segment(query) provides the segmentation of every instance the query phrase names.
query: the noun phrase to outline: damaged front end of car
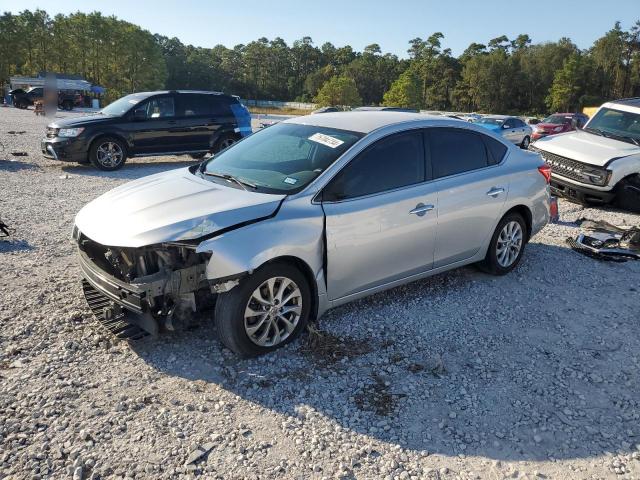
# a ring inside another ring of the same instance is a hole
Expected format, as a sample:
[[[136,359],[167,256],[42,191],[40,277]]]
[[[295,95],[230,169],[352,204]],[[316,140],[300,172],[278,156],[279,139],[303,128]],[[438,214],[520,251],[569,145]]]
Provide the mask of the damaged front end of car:
[[[206,278],[206,268],[211,253],[197,253],[194,245],[186,243],[165,243],[137,248],[105,246],[90,239],[75,229],[73,238],[77,243],[81,269],[84,294],[90,308],[98,320],[118,338],[137,339],[149,334],[155,335],[164,330],[184,329],[194,323],[194,313],[213,305],[216,294],[229,290],[239,282],[235,279],[213,282]]]

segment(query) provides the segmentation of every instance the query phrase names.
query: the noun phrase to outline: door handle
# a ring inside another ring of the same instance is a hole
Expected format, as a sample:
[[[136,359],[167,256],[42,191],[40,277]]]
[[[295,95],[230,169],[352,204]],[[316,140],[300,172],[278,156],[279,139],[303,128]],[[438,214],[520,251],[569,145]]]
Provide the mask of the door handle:
[[[409,214],[413,214],[419,216],[424,216],[427,212],[432,210],[435,208],[434,205],[426,205],[422,203],[419,203],[416,207],[409,211]]]
[[[504,188],[492,187],[487,193],[487,195],[492,197],[495,198],[502,193],[504,193],[505,189]]]

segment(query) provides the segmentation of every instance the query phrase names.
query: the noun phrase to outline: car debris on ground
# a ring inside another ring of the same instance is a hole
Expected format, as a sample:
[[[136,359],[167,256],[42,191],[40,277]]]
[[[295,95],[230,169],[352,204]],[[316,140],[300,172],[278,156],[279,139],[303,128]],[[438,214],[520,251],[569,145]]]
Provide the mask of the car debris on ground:
[[[577,222],[580,227],[588,233],[581,232],[576,238],[571,237],[567,238],[567,243],[576,251],[590,257],[605,261],[624,262],[631,259],[640,260],[640,227],[628,226],[617,226],[604,221],[594,220],[583,218]]]

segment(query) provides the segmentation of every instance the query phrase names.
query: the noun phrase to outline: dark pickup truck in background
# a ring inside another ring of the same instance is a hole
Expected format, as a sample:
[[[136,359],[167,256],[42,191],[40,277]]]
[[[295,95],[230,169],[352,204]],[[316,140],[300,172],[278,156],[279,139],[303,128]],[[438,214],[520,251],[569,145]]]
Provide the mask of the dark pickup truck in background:
[[[12,90],[9,93],[12,98],[12,102],[14,106],[21,109],[25,109],[33,105],[37,101],[44,100],[44,87],[33,87],[25,91],[26,90],[20,88]],[[65,110],[72,110],[76,102],[76,95],[73,93],[66,93],[62,91],[58,91],[58,107],[59,107]]]

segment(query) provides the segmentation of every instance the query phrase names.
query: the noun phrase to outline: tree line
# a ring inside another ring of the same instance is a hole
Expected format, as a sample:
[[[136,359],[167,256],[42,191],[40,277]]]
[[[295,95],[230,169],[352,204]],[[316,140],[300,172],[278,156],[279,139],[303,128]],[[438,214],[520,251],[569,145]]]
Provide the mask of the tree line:
[[[309,36],[288,44],[281,38],[262,38],[230,48],[222,45],[206,48],[183,44],[179,39],[153,34],[131,23],[97,12],[50,16],[43,10],[25,11],[18,14],[4,13],[0,18],[0,84],[13,75],[33,75],[42,71],[76,74],[107,88],[107,101],[135,91],[163,89],[193,89],[220,90],[247,98],[315,102],[321,105],[388,105],[430,110],[441,110],[536,114],[552,111],[576,111],[585,106],[595,106],[609,99],[640,95],[640,20],[626,30],[618,22],[588,49],[580,49],[566,36],[555,42],[533,44],[529,36],[523,33],[514,39],[501,36],[484,43],[473,43],[459,56],[453,56],[450,49],[443,47],[444,35],[438,31],[425,39],[415,38],[409,41],[408,59],[382,52],[377,43],[357,52],[350,46],[335,47],[330,41],[317,47]]]

